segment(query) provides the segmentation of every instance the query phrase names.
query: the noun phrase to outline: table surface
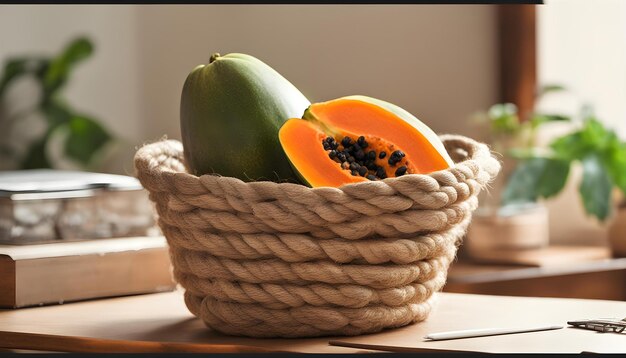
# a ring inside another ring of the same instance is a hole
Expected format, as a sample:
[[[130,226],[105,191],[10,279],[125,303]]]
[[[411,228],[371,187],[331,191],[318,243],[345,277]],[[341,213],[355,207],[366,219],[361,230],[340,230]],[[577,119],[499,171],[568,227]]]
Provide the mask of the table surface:
[[[11,310],[0,310],[0,348],[72,351],[133,351],[146,352],[180,351],[213,352],[226,347],[226,351],[235,345],[239,351],[268,349],[285,351],[347,353],[380,350],[402,351],[407,349],[420,351],[439,350],[494,352],[560,352],[569,353],[592,352],[626,352],[626,334],[603,333],[567,327],[567,320],[590,318],[622,318],[626,312],[626,302],[594,300],[520,297],[439,293],[434,309],[426,321],[405,327],[357,337],[328,337],[304,339],[256,339],[226,336],[212,331],[187,311],[180,291],[152,294],[96,300],[59,305]],[[495,327],[521,327],[556,324],[565,326],[560,330],[432,342],[426,341],[421,337],[429,333],[454,330]]]

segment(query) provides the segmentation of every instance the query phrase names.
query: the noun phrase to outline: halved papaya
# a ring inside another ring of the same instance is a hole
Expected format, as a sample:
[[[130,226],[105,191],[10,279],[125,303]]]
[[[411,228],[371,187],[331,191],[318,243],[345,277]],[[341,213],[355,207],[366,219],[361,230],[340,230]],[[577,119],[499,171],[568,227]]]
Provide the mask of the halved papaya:
[[[409,174],[426,173],[446,169],[454,164],[439,137],[427,126],[404,109],[390,103],[366,96],[349,96],[325,102],[311,104],[305,112],[302,119],[292,118],[283,124],[279,132],[279,140],[294,170],[304,183],[312,187],[328,186],[338,187],[344,184],[372,180],[377,180]]]

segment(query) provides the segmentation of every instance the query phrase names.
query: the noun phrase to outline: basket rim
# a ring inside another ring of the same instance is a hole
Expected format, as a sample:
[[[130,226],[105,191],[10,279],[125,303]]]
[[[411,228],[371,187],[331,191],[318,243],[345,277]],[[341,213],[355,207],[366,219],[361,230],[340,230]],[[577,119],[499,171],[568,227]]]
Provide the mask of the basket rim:
[[[208,173],[199,176],[188,172],[183,155],[184,149],[182,142],[176,139],[163,139],[150,143],[145,144],[137,150],[134,158],[136,171],[138,177],[142,174],[138,164],[143,160],[144,153],[157,148],[162,151],[164,146],[168,147],[165,153],[170,158],[175,157],[185,167],[185,171],[178,171],[168,167],[161,162],[144,163],[144,169],[148,169],[151,175],[160,175],[191,178],[198,180],[209,177],[213,180],[224,180],[233,181],[239,184],[254,186],[259,185],[273,185],[287,189],[292,187],[303,188],[313,191],[319,191],[338,190],[343,191],[355,189],[360,190],[379,185],[383,183],[388,185],[397,182],[424,179],[436,180],[439,174],[450,171],[473,162],[488,172],[492,180],[499,173],[501,162],[493,156],[488,145],[462,135],[454,134],[440,134],[439,136],[450,155],[450,150],[461,149],[467,151],[467,157],[457,162],[452,166],[448,168],[428,173],[406,174],[400,177],[393,177],[375,181],[366,181],[354,183],[347,183],[337,187],[322,186],[318,187],[310,187],[304,184],[284,181],[282,182],[254,180],[250,181],[244,181],[236,177],[224,176],[217,173]]]

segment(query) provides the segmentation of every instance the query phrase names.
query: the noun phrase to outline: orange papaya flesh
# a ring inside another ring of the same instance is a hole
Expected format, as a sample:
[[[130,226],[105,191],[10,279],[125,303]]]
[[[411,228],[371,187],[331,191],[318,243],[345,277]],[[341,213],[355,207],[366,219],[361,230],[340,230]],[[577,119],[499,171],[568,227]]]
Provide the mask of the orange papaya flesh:
[[[366,96],[358,99],[344,98],[322,103],[312,104],[305,112],[303,119],[289,119],[279,130],[279,140],[294,170],[303,182],[313,187],[327,186],[338,187],[344,184],[402,176],[406,174],[426,173],[447,168],[453,163],[446,152],[442,152],[433,146],[443,147],[438,137],[414,117],[407,119],[376,104],[370,103]],[[412,124],[408,120],[418,121],[421,126],[422,131]],[[377,100],[390,108],[391,104]]]
[[[342,169],[340,164],[329,158],[328,151],[323,146],[322,142],[328,135],[320,127],[313,123],[302,119],[289,119],[281,128],[279,132],[279,139],[293,167],[297,169],[295,171],[303,182],[313,187],[325,186],[338,187],[346,183],[364,181],[368,180],[363,177],[352,176],[350,171]]]
[[[420,131],[394,113],[373,103],[354,99],[340,99],[326,102],[313,104],[308,108],[306,116],[316,121],[324,123],[329,127],[336,127],[356,133],[360,133],[374,137],[385,138],[406,153],[415,170],[411,173],[427,173],[448,168],[452,164],[445,153],[439,152],[433,145],[431,141],[440,139],[428,138]]]
[[[343,130],[335,137],[331,136],[314,123],[300,119],[290,119],[284,124],[279,133],[281,142],[291,163],[302,180],[312,187],[326,186],[337,187],[347,183],[352,183],[370,180],[378,180],[417,172],[417,170],[406,157],[403,151],[393,144],[379,137],[367,136],[360,136]]]

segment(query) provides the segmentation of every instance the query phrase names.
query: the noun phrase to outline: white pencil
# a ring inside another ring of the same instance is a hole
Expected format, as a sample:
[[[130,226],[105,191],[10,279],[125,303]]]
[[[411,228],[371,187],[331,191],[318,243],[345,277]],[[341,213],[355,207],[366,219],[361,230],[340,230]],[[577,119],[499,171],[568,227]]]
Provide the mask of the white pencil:
[[[442,340],[463,338],[487,336],[508,334],[529,332],[560,329],[564,326],[545,326],[541,327],[517,328],[495,328],[483,329],[465,330],[444,332],[428,334],[423,338],[433,340]]]

